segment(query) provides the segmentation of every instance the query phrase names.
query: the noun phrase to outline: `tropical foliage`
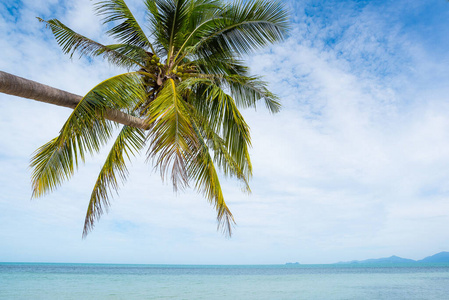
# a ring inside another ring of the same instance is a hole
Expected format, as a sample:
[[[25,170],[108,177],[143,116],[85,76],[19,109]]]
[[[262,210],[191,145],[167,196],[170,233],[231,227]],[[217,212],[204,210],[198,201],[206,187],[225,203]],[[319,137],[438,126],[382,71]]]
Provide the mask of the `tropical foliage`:
[[[84,162],[86,154],[94,154],[112,138],[117,125],[103,117],[107,110],[118,110],[145,120],[148,130],[126,126],[122,127],[101,170],[91,195],[84,226],[83,237],[93,228],[95,222],[109,206],[111,195],[128,176],[126,164],[130,157],[145,149],[149,160],[159,170],[162,177],[171,181],[175,190],[183,189],[193,183],[194,188],[204,195],[216,209],[219,228],[230,235],[234,219],[224,199],[217,173],[218,170],[241,181],[245,191],[251,191],[247,181],[253,172],[248,150],[251,144],[249,128],[238,108],[255,107],[261,100],[273,114],[279,110],[280,104],[259,77],[250,75],[242,56],[275,42],[282,40],[288,28],[288,16],[281,3],[267,0],[225,2],[214,0],[143,0],[148,13],[145,27],[141,27],[123,0],[108,0],[95,3],[95,9],[109,29],[106,33],[116,40],[116,44],[104,45],[77,33],[56,19],[42,20],[51,30],[62,50],[71,56],[103,57],[112,64],[125,68],[128,72],[112,77],[97,85],[87,93],[69,117],[57,137],[36,150],[31,159],[33,196],[38,197],[52,191],[72,176],[80,162]]]

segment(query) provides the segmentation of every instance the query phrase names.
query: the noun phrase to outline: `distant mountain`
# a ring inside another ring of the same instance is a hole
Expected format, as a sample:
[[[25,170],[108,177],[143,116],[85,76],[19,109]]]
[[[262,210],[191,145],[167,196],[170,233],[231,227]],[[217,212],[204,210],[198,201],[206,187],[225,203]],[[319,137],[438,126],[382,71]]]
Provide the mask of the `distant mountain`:
[[[403,258],[396,256],[392,256],[387,258],[371,259],[363,260],[359,261],[357,260],[346,262],[340,262],[337,264],[369,264],[373,263],[380,264],[386,264],[393,263],[391,264],[404,263],[449,263],[449,252],[441,252],[436,254],[417,261],[410,259]]]
[[[418,261],[418,262],[429,263],[449,263],[449,252],[441,252],[434,255],[430,256]]]
[[[362,260],[360,261],[356,260],[348,262],[341,262],[338,264],[369,264],[371,263],[382,264],[395,263],[393,264],[400,263],[414,263],[417,261],[410,259],[403,258],[396,256],[390,256],[392,257],[384,258],[372,259]]]

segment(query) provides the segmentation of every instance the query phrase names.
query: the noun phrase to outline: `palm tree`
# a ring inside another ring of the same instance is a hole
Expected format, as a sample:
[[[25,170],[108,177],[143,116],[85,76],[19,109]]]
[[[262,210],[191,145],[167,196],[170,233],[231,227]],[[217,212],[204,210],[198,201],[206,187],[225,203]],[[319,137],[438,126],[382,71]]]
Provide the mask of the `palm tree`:
[[[105,0],[95,4],[96,11],[111,28],[106,32],[118,42],[111,45],[103,45],[77,33],[56,19],[42,20],[51,30],[62,49],[66,54],[95,57],[100,56],[115,65],[126,68],[128,72],[110,78],[97,85],[80,100],[62,128],[58,136],[36,150],[31,160],[33,197],[38,197],[52,191],[72,176],[79,163],[84,161],[86,154],[98,152],[112,137],[117,124],[106,118],[111,111],[119,111],[144,121],[145,129],[127,125],[122,126],[101,170],[91,195],[84,224],[83,236],[93,229],[94,223],[110,205],[110,196],[128,176],[126,161],[146,147],[146,155],[159,171],[163,180],[170,179],[175,191],[184,189],[192,182],[195,189],[202,193],[216,209],[219,229],[229,235],[235,221],[224,199],[217,173],[218,169],[228,176],[236,177],[242,184],[244,190],[250,192],[248,181],[252,171],[248,149],[251,143],[249,129],[238,108],[254,107],[262,100],[271,113],[276,113],[281,105],[259,77],[250,75],[241,57],[260,48],[283,39],[289,26],[287,12],[279,2],[264,0],[240,1],[227,3],[217,0],[144,0],[147,11],[147,27],[149,32],[145,33],[123,0]]]

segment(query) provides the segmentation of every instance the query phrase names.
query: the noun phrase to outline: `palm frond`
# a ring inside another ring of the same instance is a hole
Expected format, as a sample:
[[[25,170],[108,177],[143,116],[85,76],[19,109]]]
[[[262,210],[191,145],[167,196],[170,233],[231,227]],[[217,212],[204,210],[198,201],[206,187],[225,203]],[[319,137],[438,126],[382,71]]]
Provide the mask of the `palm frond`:
[[[169,41],[167,33],[168,31],[167,24],[163,24],[163,19],[158,7],[157,2],[153,0],[144,0],[148,13],[147,15],[148,27],[151,33],[152,38],[155,40],[155,47],[156,47],[155,51],[161,56],[165,56],[168,52],[168,48]]]
[[[126,73],[111,78],[99,84],[84,96],[63,126],[58,137],[52,140],[35,151],[31,160],[32,174],[33,197],[38,197],[52,191],[64,181],[70,178],[78,166],[79,159],[84,162],[86,153],[92,154],[99,151],[102,145],[106,143],[111,136],[113,123],[105,119],[104,115],[107,109],[121,109],[129,112],[138,100],[145,97],[145,92],[140,83],[140,75],[136,73]]]
[[[207,20],[211,20],[216,13],[219,9],[220,11],[221,1],[217,0],[191,0],[189,4],[188,17],[189,23],[187,29],[186,27],[187,32],[191,33],[195,31],[195,29],[199,27],[203,22]]]
[[[170,36],[169,42],[168,57],[169,62],[175,50],[175,46],[177,49],[182,41],[184,31],[182,30],[186,25],[186,21],[189,14],[189,0],[176,0],[172,2],[176,3],[175,4],[174,10],[167,10],[167,27],[170,28],[169,36]]]
[[[195,180],[195,188],[204,194],[204,195],[215,208],[217,212],[218,229],[221,229],[226,235],[231,236],[232,232],[232,226],[236,223],[231,212],[225,202],[216,170],[208,148],[199,131],[199,129],[193,121],[193,126],[197,133],[199,143],[197,148],[188,164],[189,175]]]
[[[39,22],[44,22],[51,30],[57,42],[61,47],[64,53],[73,57],[74,53],[77,52],[82,56],[89,56],[93,57],[101,55],[112,64],[123,67],[128,68],[139,66],[139,68],[143,66],[137,61],[127,56],[90,39],[82,35],[77,33],[65,25],[57,19],[53,19],[46,21],[38,17]]]
[[[176,58],[181,55],[181,61],[185,56],[183,52],[185,48],[188,48],[195,44],[198,40],[198,36],[202,37],[201,33],[202,33],[203,28],[210,26],[210,24],[214,23],[217,17],[219,17],[218,12],[222,11],[221,10],[220,5],[220,1],[210,0],[191,0],[190,3],[188,13],[188,21],[184,35],[185,37],[181,46],[179,47],[178,52],[175,57],[176,61]]]
[[[161,175],[164,180],[170,174],[174,190],[188,186],[188,178],[186,170],[186,161],[191,154],[191,150],[196,142],[196,137],[191,124],[185,105],[173,79],[168,79],[158,96],[151,102],[148,114],[149,123],[152,125],[149,135],[151,141],[148,156],[154,160],[155,164],[160,170]]]
[[[267,87],[267,83],[263,81],[258,77],[251,77],[236,75],[223,75],[225,76],[220,76],[217,80],[223,81],[230,90],[232,95],[236,102],[239,107],[246,108],[252,107],[256,108],[256,105],[259,100],[263,99],[266,107],[271,113],[276,113],[280,111],[281,106],[278,101],[278,97],[269,91]]]
[[[107,49],[114,51],[120,54],[130,58],[135,61],[139,63],[142,66],[144,66],[148,58],[148,54],[145,50],[140,47],[135,46],[130,44],[113,44],[109,45],[105,45],[105,48],[99,49],[97,52],[98,55],[100,55],[107,51]]]
[[[243,168],[242,168],[247,177],[252,176],[252,169],[250,161],[248,147],[251,146],[251,142],[249,128],[237,107],[233,98],[225,93],[222,89],[215,85],[211,85],[206,91],[210,100],[209,112],[205,115],[208,116],[211,128],[217,128],[221,127],[222,134],[221,135],[225,141],[229,152],[234,158]]]
[[[174,52],[182,43],[185,31],[184,30],[188,24],[188,20],[190,4],[190,0],[147,0],[146,3],[147,7],[151,14],[150,17],[151,30],[157,42],[163,46],[167,55],[167,59],[169,62]]]
[[[276,42],[282,41],[289,28],[288,15],[281,2],[266,0],[258,0],[245,2],[238,1],[227,5],[221,12],[220,17],[216,18],[215,22],[206,27],[201,30],[202,37],[190,51],[198,55],[206,56],[214,52],[235,52],[239,54],[249,54],[256,50]]]
[[[199,124],[210,132],[214,132],[223,140],[224,150],[228,153],[243,175],[239,177],[248,178],[252,176],[252,167],[249,153],[249,149],[251,142],[249,128],[239,111],[233,98],[227,94],[213,81],[207,78],[190,78],[179,85],[179,91],[189,90],[193,93],[190,100],[197,116],[195,116],[203,121]],[[219,146],[216,151],[220,151]]]
[[[242,60],[236,59],[233,53],[224,54],[222,53],[211,53],[210,55],[206,56],[195,57],[191,59],[191,64],[195,65],[199,69],[200,73],[207,75],[232,75],[249,76],[249,69]]]
[[[221,137],[209,127],[207,120],[205,120],[198,114],[192,112],[196,121],[194,123],[195,129],[197,133],[205,142],[209,148],[213,150],[214,157],[214,161],[223,172],[227,176],[233,177],[234,176],[238,179],[243,183],[243,190],[249,193],[251,192],[247,176],[243,171],[244,166],[239,165],[239,164],[229,152],[225,140]]]
[[[110,192],[113,191],[117,192],[119,187],[119,183],[117,177],[124,183],[128,175],[128,170],[126,166],[125,157],[129,160],[130,156],[134,156],[137,152],[141,150],[145,144],[145,136],[143,130],[127,126],[124,125],[111,149],[101,170],[91,195],[84,223],[83,236],[84,237],[93,229],[95,221],[99,219],[104,212],[110,205]]]
[[[151,49],[154,55],[155,53],[152,45],[126,4],[123,0],[108,0],[95,3],[95,7],[97,14],[103,17],[103,23],[105,24],[119,21],[121,23],[110,29],[107,33],[122,43],[132,45],[146,49]]]

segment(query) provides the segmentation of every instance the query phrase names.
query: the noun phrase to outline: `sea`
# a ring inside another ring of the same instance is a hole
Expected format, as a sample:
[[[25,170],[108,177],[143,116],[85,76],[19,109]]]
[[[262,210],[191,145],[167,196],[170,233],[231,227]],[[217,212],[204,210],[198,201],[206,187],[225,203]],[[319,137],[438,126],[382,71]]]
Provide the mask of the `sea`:
[[[333,299],[438,299],[445,300],[449,299],[449,264],[407,264],[389,265],[371,264],[297,265],[156,265],[100,264],[28,263],[0,263],[0,299],[44,299],[48,300],[59,299],[198,299],[320,299],[326,300]]]

